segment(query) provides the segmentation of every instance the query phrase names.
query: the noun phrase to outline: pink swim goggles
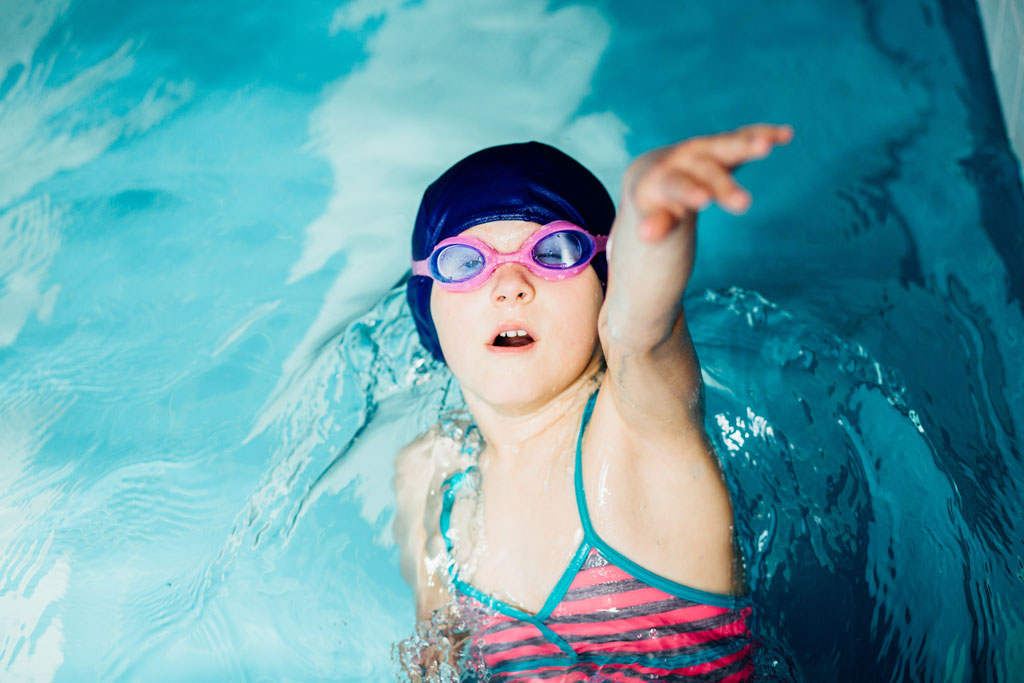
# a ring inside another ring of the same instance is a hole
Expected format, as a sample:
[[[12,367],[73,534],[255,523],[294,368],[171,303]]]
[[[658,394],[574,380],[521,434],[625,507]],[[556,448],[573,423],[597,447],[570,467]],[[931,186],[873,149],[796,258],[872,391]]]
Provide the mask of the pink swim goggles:
[[[500,265],[510,262],[519,263],[541,278],[556,281],[575,276],[586,268],[595,255],[606,248],[607,236],[594,236],[575,224],[560,219],[545,225],[530,236],[516,252],[499,253],[482,241],[471,236],[459,235],[440,241],[427,259],[412,262],[412,274],[431,277],[444,289],[457,292],[471,291],[483,285]]]

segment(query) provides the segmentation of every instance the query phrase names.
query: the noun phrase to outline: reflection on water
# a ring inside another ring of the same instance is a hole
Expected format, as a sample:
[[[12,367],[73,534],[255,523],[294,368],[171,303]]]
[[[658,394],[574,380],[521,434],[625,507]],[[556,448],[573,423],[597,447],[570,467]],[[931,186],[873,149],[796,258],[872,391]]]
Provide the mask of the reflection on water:
[[[418,347],[400,290],[411,220],[423,186],[454,160],[484,145],[529,138],[553,142],[594,168],[613,191],[629,157],[655,145],[756,120],[791,123],[798,133],[793,145],[738,173],[755,198],[751,213],[738,219],[713,209],[702,216],[700,253],[686,309],[707,385],[708,423],[732,493],[754,599],[761,675],[787,680],[1012,680],[1024,667],[1023,357],[1022,301],[1024,196],[998,113],[976,15],[965,3],[795,2],[783,8],[730,1],[709,6],[517,3],[444,1],[273,5],[47,0],[3,5],[0,46],[0,678],[15,680],[386,680],[394,675],[392,644],[411,643],[399,657],[416,656],[411,592],[400,577],[391,533],[393,453],[439,420],[465,417],[457,387]]]

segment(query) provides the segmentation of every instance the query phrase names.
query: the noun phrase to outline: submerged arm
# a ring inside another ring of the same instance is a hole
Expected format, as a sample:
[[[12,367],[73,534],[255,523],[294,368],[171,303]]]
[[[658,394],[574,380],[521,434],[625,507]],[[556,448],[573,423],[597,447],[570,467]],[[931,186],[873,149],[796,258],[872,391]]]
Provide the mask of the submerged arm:
[[[395,539],[400,551],[400,567],[403,577],[415,592],[417,621],[429,620],[435,611],[445,606],[451,599],[443,576],[444,560],[443,542],[438,537],[437,519],[439,515],[439,478],[443,477],[453,466],[443,447],[439,447],[437,430],[433,429],[402,449],[396,457],[393,487],[396,497],[396,514],[393,528]]]
[[[439,534],[440,481],[456,466],[454,453],[440,442],[436,427],[402,449],[396,457],[393,486],[396,496],[396,513],[393,531],[400,553],[401,574],[414,590],[417,625],[413,636],[398,644],[399,665],[413,683],[438,680],[444,664],[456,667],[466,636],[455,628],[456,621],[452,612],[454,605],[444,574],[446,552]]]

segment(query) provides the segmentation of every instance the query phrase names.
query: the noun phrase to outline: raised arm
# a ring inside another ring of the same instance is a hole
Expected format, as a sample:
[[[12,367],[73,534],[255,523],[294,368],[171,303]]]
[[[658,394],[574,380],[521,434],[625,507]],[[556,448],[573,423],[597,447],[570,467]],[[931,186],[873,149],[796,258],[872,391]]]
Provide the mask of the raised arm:
[[[751,199],[732,177],[732,171],[744,162],[765,157],[774,145],[788,143],[792,136],[791,127],[759,124],[720,134],[696,138],[649,152],[636,159],[625,174],[619,212],[612,230],[609,251],[609,283],[599,321],[599,332],[607,363],[615,407],[625,424],[650,436],[662,434],[675,439],[688,434],[702,434],[702,388],[699,366],[685,321],[682,299],[695,259],[697,213],[713,200],[732,213],[744,213]]]

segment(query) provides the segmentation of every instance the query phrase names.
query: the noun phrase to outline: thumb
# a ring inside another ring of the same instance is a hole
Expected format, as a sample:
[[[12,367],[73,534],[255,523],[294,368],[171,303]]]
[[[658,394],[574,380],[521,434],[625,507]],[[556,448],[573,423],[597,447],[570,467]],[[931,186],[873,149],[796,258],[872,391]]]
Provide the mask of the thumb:
[[[675,225],[677,221],[677,217],[667,210],[662,208],[656,208],[645,215],[638,226],[638,236],[641,241],[650,242],[657,242],[667,235]]]

